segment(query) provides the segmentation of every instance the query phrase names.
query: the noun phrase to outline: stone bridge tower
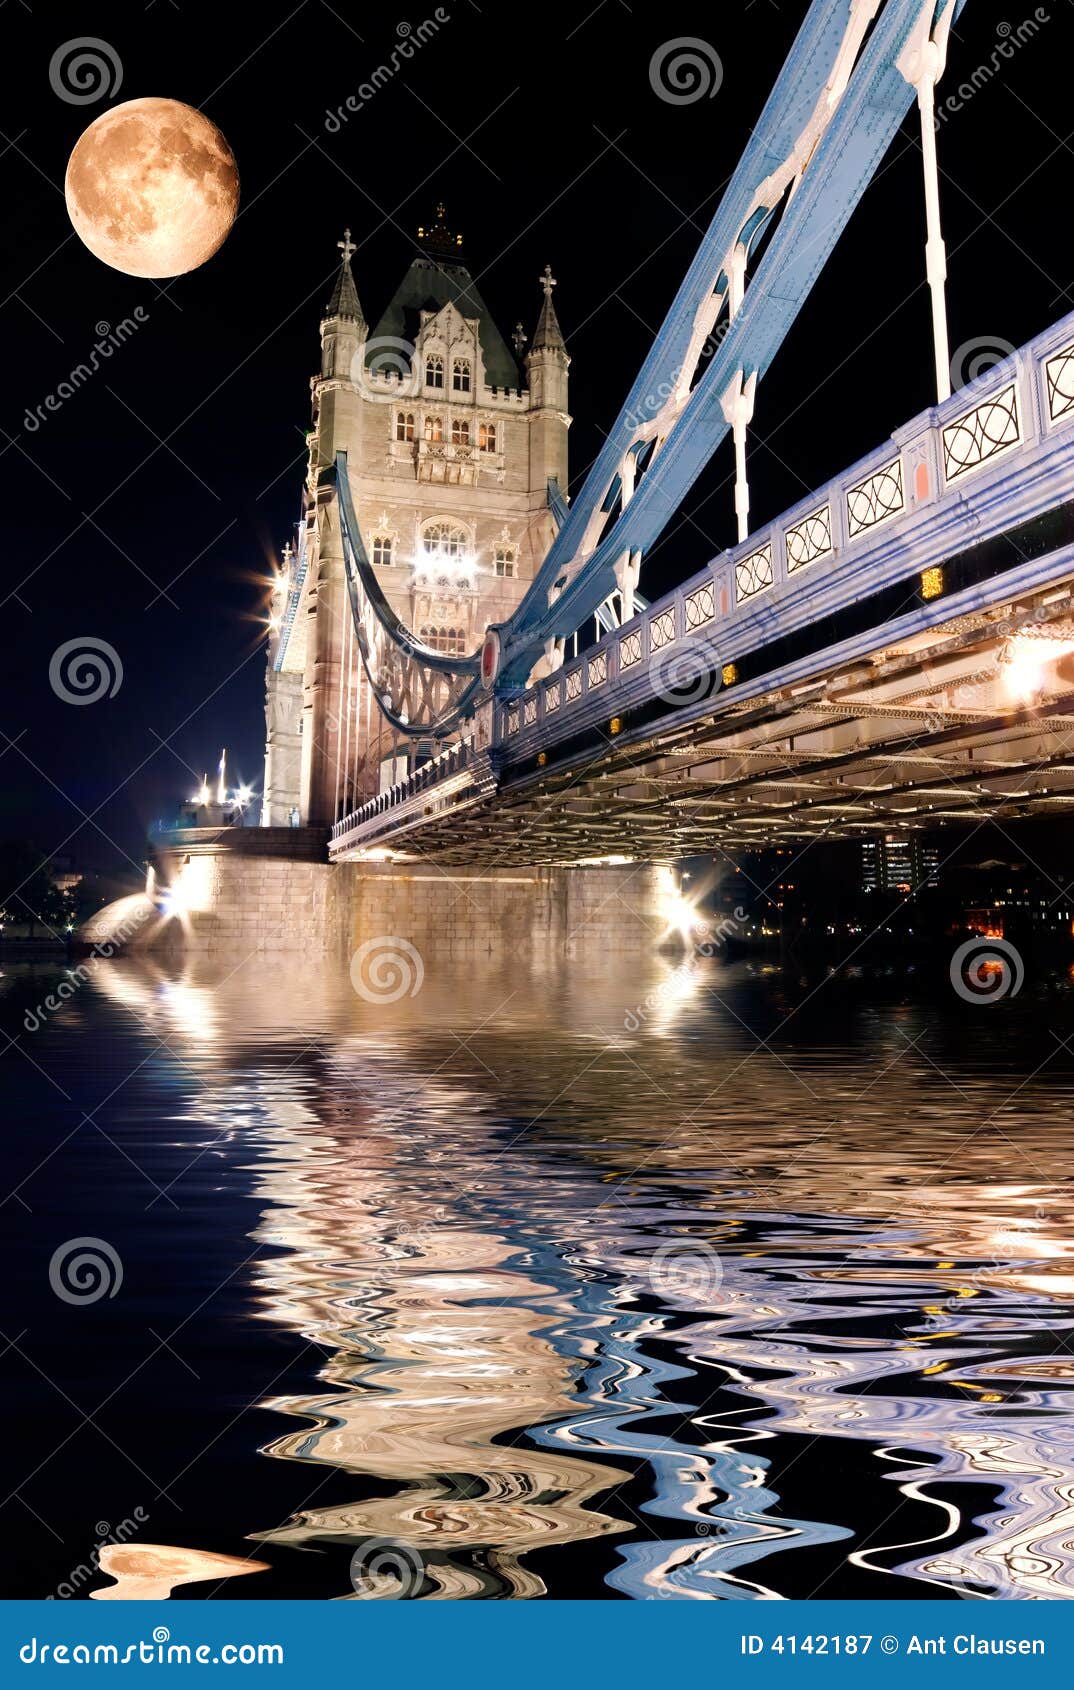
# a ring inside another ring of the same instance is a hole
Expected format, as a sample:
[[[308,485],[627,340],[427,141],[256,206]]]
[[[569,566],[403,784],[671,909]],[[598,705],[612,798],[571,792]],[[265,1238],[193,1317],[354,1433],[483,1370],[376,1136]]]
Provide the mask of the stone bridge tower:
[[[441,652],[475,653],[488,624],[509,617],[543,559],[555,531],[547,500],[550,477],[567,486],[568,357],[553,302],[554,279],[548,266],[541,280],[543,300],[530,351],[520,323],[508,347],[461,256],[462,238],[449,232],[440,206],[435,224],[419,230],[419,250],[372,330],[364,315],[350,264],[355,247],[345,232],[340,268],[321,323],[321,370],[312,381],[312,426],[298,546],[286,552],[274,599],[268,657],[266,758],[263,820],[267,826],[328,826],[401,774],[416,748],[396,745],[363,671],[346,599],[342,544],[334,495],[326,478],[338,450],[346,450],[355,507],[366,549],[390,605],[422,642]]]

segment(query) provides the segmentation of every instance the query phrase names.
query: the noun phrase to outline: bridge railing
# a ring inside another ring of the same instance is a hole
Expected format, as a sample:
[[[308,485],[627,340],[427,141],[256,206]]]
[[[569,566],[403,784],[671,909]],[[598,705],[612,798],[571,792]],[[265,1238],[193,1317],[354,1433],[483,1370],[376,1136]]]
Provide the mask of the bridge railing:
[[[406,778],[367,801],[359,810],[342,819],[332,827],[331,836],[333,840],[341,837],[361,821],[366,821],[386,813],[400,803],[418,796],[424,791],[437,785],[447,777],[461,772],[469,765],[473,752],[472,740],[467,738],[449,747],[422,765]]]
[[[776,608],[801,586],[807,593],[890,544],[889,525],[929,508],[960,501],[968,485],[993,473],[998,482],[1013,455],[1027,456],[1055,428],[1074,421],[1074,313],[938,406],[917,416],[868,455],[709,564],[706,570],[610,633],[553,676],[498,704],[493,741],[510,741],[573,710],[635,669],[666,668],[665,682],[675,685],[677,659],[690,676],[689,647],[670,649],[691,638],[719,632],[719,642],[705,641],[715,658],[719,649],[733,655],[735,628],[750,614]],[[722,685],[734,686],[734,663],[728,663]]]
[[[865,457],[706,566],[703,571],[522,692],[494,701],[491,745],[519,755],[555,741],[565,720],[607,715],[647,694],[671,691],[689,705],[690,677],[703,678],[706,657],[721,676],[716,690],[732,691],[738,683],[734,655],[744,641],[754,650],[784,628],[791,613],[799,622],[839,608],[854,595],[872,590],[884,570],[910,572],[925,535],[941,546],[943,530],[973,503],[975,537],[982,539],[1010,524],[1002,505],[1012,466],[1042,457],[1057,430],[1072,429],[1067,441],[1074,450],[1074,312],[946,401],[911,420]],[[415,797],[417,780],[433,785],[461,767],[448,752],[338,825],[337,837]]]

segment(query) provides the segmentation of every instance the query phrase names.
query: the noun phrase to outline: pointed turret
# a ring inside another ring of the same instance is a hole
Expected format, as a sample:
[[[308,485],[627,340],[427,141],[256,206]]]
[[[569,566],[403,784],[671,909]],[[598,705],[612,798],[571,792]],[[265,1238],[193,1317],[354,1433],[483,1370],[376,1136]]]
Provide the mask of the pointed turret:
[[[351,257],[356,250],[349,228],[344,230],[344,238],[337,243],[342,255],[339,271],[321,323],[322,357],[322,376],[353,379],[354,361],[358,346],[364,342],[368,332],[351,269]]]
[[[541,280],[544,296],[540,314],[530,353],[542,350],[550,350],[566,354],[566,347],[552,298],[553,290],[557,284],[556,278],[552,275],[551,266],[546,264]]]
[[[344,239],[337,243],[343,255],[333,291],[326,307],[325,318],[345,318],[365,322],[351,268],[351,256],[357,249],[351,238],[351,233],[348,227],[344,232]]]
[[[534,418],[531,430],[531,470],[545,480],[554,479],[565,489],[567,468],[567,433],[570,423],[568,411],[568,372],[570,361],[552,298],[557,282],[547,264],[539,283],[543,290],[543,301],[532,344],[525,358],[530,396]]]

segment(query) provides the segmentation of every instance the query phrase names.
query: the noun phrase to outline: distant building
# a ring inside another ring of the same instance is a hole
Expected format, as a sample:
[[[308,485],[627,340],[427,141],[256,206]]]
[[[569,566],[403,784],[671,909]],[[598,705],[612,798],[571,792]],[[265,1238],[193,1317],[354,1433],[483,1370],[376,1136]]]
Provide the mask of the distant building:
[[[915,832],[897,833],[892,832],[864,841],[861,848],[861,890],[866,893],[877,892],[903,896],[915,894],[939,884],[939,853],[937,847],[926,842],[923,836]]]
[[[1074,933],[1074,897],[1071,890],[1042,869],[1035,869],[1025,864],[991,863],[967,868],[963,875],[968,903],[963,918],[968,929],[993,937],[1009,937],[1031,933],[1058,936]]]

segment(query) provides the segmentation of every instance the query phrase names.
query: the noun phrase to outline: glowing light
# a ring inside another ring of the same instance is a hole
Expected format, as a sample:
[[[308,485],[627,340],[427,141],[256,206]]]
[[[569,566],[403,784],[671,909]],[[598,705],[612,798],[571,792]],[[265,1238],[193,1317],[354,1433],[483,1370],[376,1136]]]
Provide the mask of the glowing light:
[[[1004,690],[1010,698],[1025,701],[1037,696],[1044,688],[1051,666],[1074,650],[1074,642],[1036,638],[1025,635],[1017,635],[1009,640],[1000,659]]]
[[[722,666],[721,675],[723,686],[729,686],[733,685],[737,682],[739,675],[738,668],[735,663],[728,663]]]
[[[934,566],[923,570],[920,575],[920,590],[922,599],[930,600],[941,596],[944,590],[944,579],[942,567]]]
[[[210,904],[213,878],[213,860],[206,856],[193,856],[186,860],[169,886],[162,900],[163,911],[167,915],[182,918],[194,913],[208,909]]]
[[[657,888],[660,911],[666,925],[665,940],[676,935],[686,944],[696,930],[704,924],[693,901],[682,893],[676,874],[670,867],[664,866],[658,871]]]

